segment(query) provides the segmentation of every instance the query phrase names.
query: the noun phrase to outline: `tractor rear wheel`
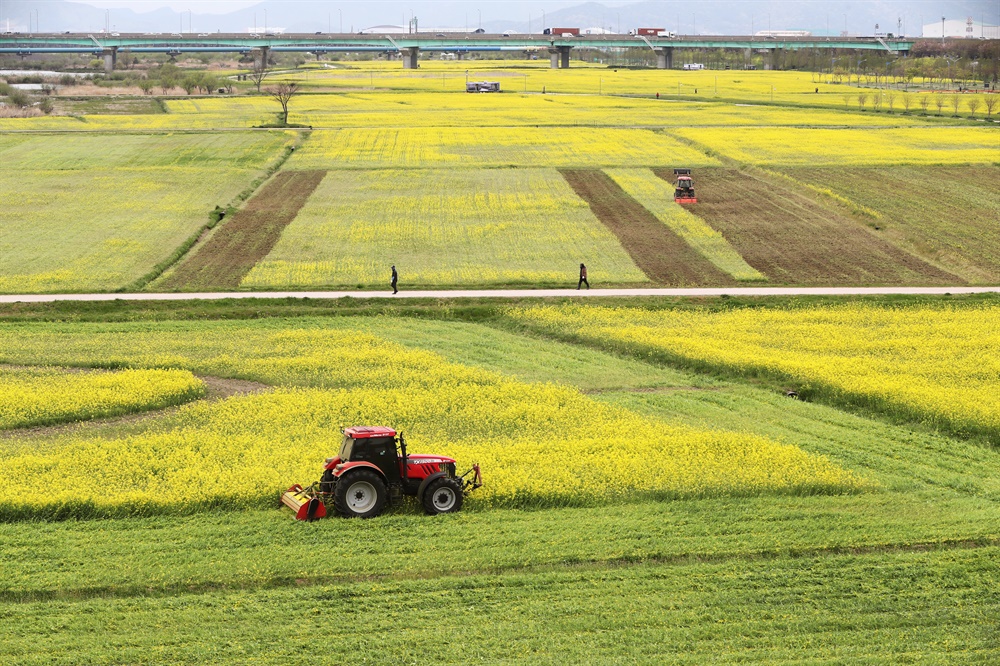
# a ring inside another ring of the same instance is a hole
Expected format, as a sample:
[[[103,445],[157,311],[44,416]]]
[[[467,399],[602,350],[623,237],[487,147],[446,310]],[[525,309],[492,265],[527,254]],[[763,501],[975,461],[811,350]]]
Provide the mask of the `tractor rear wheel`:
[[[432,515],[457,512],[461,509],[463,501],[462,485],[458,480],[448,477],[442,477],[431,482],[425,490],[422,498],[422,502],[426,513]]]
[[[380,515],[386,506],[388,497],[387,490],[384,482],[378,474],[368,469],[361,469],[351,472],[338,480],[334,490],[334,506],[338,513],[345,517],[370,518]]]

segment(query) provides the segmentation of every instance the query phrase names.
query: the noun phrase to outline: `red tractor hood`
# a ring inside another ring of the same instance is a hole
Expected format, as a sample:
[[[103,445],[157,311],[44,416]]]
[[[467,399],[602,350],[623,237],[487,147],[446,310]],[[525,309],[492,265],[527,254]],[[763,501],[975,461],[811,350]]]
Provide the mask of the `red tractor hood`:
[[[449,457],[423,454],[410,454],[406,457],[410,465],[445,463],[456,463],[456,460]]]

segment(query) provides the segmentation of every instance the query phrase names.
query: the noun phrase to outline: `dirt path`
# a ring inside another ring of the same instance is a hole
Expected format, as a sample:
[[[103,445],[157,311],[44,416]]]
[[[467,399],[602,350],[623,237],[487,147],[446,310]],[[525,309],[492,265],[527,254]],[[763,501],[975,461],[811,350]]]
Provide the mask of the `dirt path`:
[[[167,289],[229,289],[238,287],[242,279],[276,244],[283,230],[294,218],[324,177],[325,171],[287,171],[279,173],[213,234],[195,254],[179,265],[173,273],[163,280],[162,286]]]
[[[614,234],[639,268],[654,282],[676,285],[725,285],[734,283],[733,279],[713,265],[628,194],[604,172],[596,169],[562,169],[561,173],[579,197],[588,203],[596,217]]]
[[[324,299],[329,300],[350,298],[363,299],[437,299],[482,298],[517,299],[631,297],[663,297],[700,298],[724,296],[743,297],[792,296],[844,296],[903,295],[950,295],[1000,293],[1000,286],[966,286],[962,285],[933,287],[888,286],[880,287],[749,287],[699,288],[615,288],[603,289],[597,284],[594,289],[578,291],[574,288],[559,289],[451,290],[404,290],[395,295],[390,291],[304,291],[242,292],[158,293],[117,293],[0,295],[0,303],[39,303],[81,301],[178,301],[244,299]]]
[[[702,169],[697,176],[698,204],[691,210],[724,236],[751,266],[768,276],[773,283],[812,285],[862,284],[867,285],[892,284],[929,285],[960,284],[964,281],[893,245],[845,214],[827,208],[779,181],[751,175],[736,169]],[[662,178],[671,182],[674,175],[666,170],[654,170]]]
[[[9,439],[39,438],[68,433],[85,428],[100,427],[110,425],[133,423],[156,416],[174,412],[184,405],[178,405],[161,409],[144,410],[119,416],[73,421],[51,425],[16,428],[0,431],[0,440]],[[253,381],[203,375],[195,375],[206,385],[206,395],[199,400],[213,401],[220,400],[233,396],[265,392],[273,388],[269,385]],[[95,372],[109,372],[108,370],[72,367],[60,368],[68,373]],[[3,368],[23,368],[40,366],[23,366],[0,364]],[[184,404],[199,401],[195,400]]]

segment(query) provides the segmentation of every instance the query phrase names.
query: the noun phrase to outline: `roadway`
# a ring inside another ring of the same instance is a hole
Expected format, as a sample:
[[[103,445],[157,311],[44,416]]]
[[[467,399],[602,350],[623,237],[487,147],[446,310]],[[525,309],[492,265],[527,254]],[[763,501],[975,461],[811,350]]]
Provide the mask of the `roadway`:
[[[766,287],[706,288],[617,288],[581,290],[569,289],[440,290],[402,290],[395,295],[388,291],[318,291],[230,292],[172,293],[120,293],[0,295],[0,303],[96,302],[101,301],[182,301],[236,299],[336,299],[347,298],[370,299],[428,299],[475,298],[530,299],[579,297],[584,298],[619,297],[677,297],[700,298],[727,296],[735,297],[842,296],[910,295],[951,295],[1000,293],[1000,286],[968,287],[968,286],[949,287]]]

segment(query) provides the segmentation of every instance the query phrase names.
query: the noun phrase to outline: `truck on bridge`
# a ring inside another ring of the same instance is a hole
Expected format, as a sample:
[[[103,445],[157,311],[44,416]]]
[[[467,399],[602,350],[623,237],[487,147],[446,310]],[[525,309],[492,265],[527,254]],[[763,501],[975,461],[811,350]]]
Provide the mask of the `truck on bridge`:
[[[543,34],[555,36],[580,36],[580,28],[547,28],[543,30]]]

